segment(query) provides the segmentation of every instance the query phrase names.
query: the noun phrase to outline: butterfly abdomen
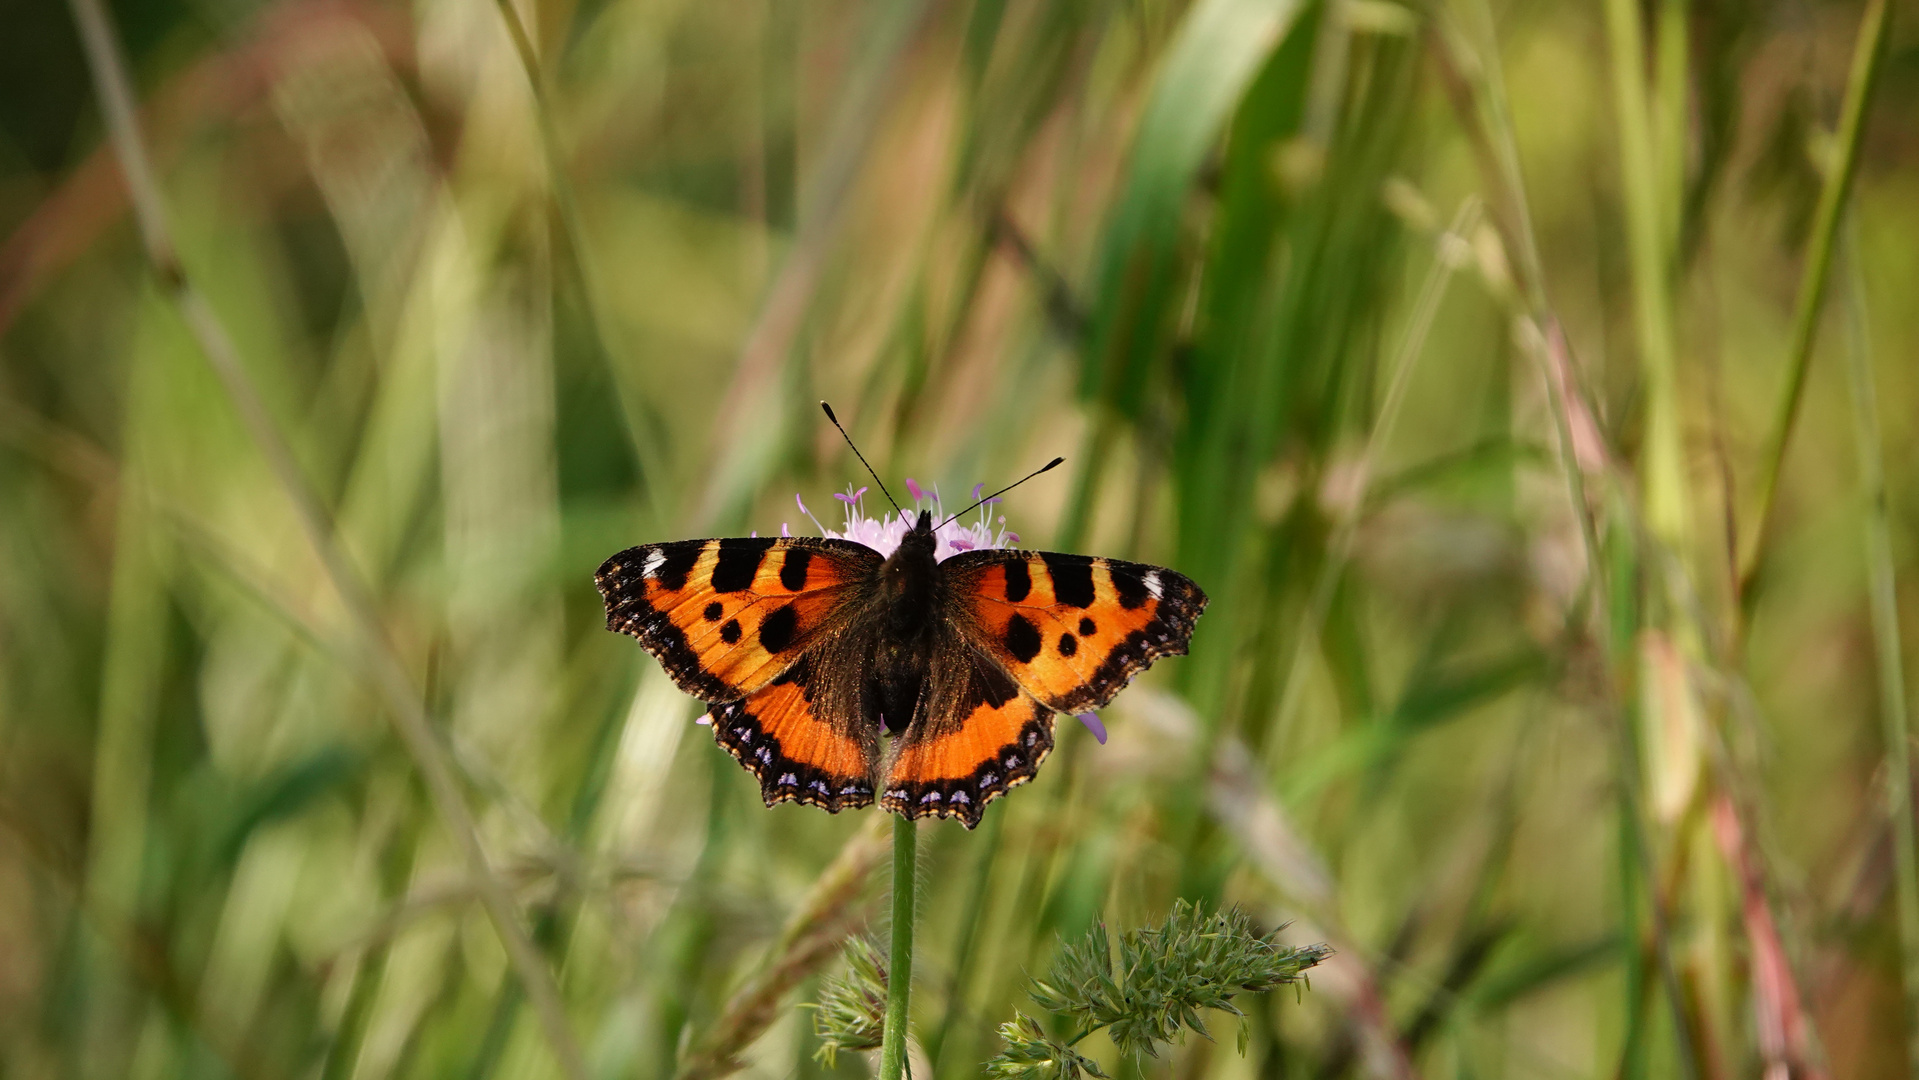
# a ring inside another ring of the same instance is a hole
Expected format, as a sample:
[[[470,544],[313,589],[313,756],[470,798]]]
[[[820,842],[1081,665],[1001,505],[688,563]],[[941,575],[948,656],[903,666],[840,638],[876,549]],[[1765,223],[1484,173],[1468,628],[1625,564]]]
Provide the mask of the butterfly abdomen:
[[[874,590],[875,602],[881,610],[871,624],[876,630],[867,644],[868,674],[862,693],[866,721],[895,735],[904,731],[920,710],[930,664],[939,641],[938,631],[940,579],[929,522],[923,519],[879,570]]]

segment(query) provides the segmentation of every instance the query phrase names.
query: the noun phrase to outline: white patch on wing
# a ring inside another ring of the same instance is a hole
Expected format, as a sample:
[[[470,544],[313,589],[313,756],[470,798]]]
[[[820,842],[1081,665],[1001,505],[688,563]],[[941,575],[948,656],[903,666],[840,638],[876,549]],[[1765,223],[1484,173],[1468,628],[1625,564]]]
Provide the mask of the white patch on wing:
[[[664,553],[660,550],[656,549],[649,552],[643,565],[642,572],[642,577],[652,577],[665,560]]]
[[[1162,595],[1160,580],[1157,572],[1148,572],[1143,577],[1144,586],[1150,595],[1156,600],[1160,599]]]

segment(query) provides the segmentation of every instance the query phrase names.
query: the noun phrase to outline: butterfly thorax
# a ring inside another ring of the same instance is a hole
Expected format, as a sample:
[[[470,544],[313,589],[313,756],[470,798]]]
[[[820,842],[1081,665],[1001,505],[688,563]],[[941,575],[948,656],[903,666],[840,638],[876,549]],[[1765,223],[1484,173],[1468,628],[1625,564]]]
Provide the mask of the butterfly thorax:
[[[883,618],[874,622],[885,629],[873,639],[868,684],[862,689],[868,718],[895,734],[905,729],[917,710],[930,661],[937,645],[940,578],[930,512],[922,512],[914,528],[903,537],[899,546],[879,569],[875,600],[884,610]]]

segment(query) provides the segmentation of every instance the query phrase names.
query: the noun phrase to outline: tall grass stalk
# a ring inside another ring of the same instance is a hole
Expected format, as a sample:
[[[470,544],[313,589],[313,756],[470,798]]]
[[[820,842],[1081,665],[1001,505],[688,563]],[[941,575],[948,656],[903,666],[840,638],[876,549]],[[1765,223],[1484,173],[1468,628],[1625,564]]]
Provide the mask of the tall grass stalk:
[[[396,731],[421,774],[443,824],[461,848],[470,875],[514,969],[536,1009],[556,1059],[571,1080],[584,1080],[587,1072],[550,971],[520,924],[520,916],[504,884],[494,872],[447,756],[433,732],[419,693],[386,635],[369,592],[335,538],[322,503],[246,371],[231,333],[190,278],[177,253],[160,191],[140,134],[133,91],[116,33],[101,0],[69,0],[150,263],[297,516],[301,529],[350,616],[369,670],[387,703]]]
[[[1741,598],[1749,604],[1751,585],[1759,567],[1771,524],[1780,473],[1800,407],[1844,205],[1858,161],[1866,112],[1884,62],[1889,19],[1887,0],[1868,0],[1855,42],[1843,104],[1831,154],[1824,164],[1824,175],[1796,298],[1787,353],[1787,381],[1779,401],[1760,467],[1756,510],[1738,569]]]
[[[1661,0],[1652,39],[1653,71],[1645,71],[1646,35],[1636,0],[1608,0],[1606,11],[1628,254],[1645,414],[1637,504],[1621,501],[1622,541],[1643,526],[1647,548],[1639,558],[1641,588],[1647,591],[1636,636],[1665,634],[1679,652],[1680,695],[1692,695],[1691,669],[1704,660],[1704,630],[1676,598],[1692,590],[1683,579],[1691,567],[1691,502],[1681,414],[1679,302],[1683,272],[1678,253],[1684,206],[1686,133],[1689,102],[1687,0]],[[1688,879],[1694,893],[1709,893],[1715,878],[1706,860],[1687,857],[1706,837],[1697,796],[1670,818],[1645,801],[1639,782],[1642,768],[1654,778],[1679,776],[1688,789],[1712,781],[1697,766],[1698,732],[1684,703],[1642,691],[1666,674],[1649,668],[1642,648],[1633,649],[1637,669],[1626,681],[1642,689],[1625,723],[1679,736],[1623,742],[1620,752],[1631,781],[1620,792],[1636,822],[1629,831],[1648,857],[1663,851],[1669,870],[1647,882]],[[1682,1064],[1692,1076],[1708,1075],[1716,1058],[1713,990],[1725,983],[1719,919],[1706,917],[1692,931],[1690,992],[1683,995],[1666,948],[1660,967],[1674,1011],[1674,1034]],[[1648,892],[1655,931],[1664,942],[1678,897],[1655,886]]]
[[[904,0],[878,8],[875,27],[846,76],[846,85],[816,161],[799,193],[798,226],[781,265],[767,287],[751,326],[739,347],[737,365],[716,413],[713,452],[716,463],[691,510],[695,531],[710,529],[744,505],[772,461],[754,459],[772,452],[779,440],[764,438],[764,429],[778,430],[778,419],[790,411],[774,396],[791,385],[781,374],[826,270],[828,255],[841,230],[860,169],[868,157],[920,29],[937,6],[925,0]]]
[[[1454,20],[1451,9],[1442,9],[1428,36],[1458,119],[1479,160],[1482,178],[1491,190],[1490,213],[1509,256],[1517,259],[1518,283],[1526,310],[1535,320],[1546,314],[1548,303],[1543,263],[1521,165],[1493,12],[1489,0],[1464,0],[1465,19]]]
[[[1620,658],[1627,656],[1640,624],[1635,544],[1602,536],[1601,506],[1626,523],[1635,519],[1613,472],[1615,458],[1605,443],[1549,295],[1518,155],[1490,7],[1482,1],[1470,5],[1475,42],[1442,23],[1434,37],[1441,73],[1489,186],[1498,194],[1492,217],[1520,269],[1519,336],[1543,383],[1570,505],[1579,529],[1586,565],[1579,603],[1589,598],[1605,623],[1593,637],[1607,679],[1603,708],[1613,735],[1619,829],[1616,835],[1623,942],[1644,944],[1666,992],[1682,1067],[1689,1076],[1698,1074],[1669,936],[1671,920],[1661,893],[1640,807],[1638,734],[1620,687],[1631,682]],[[1627,183],[1636,175],[1644,208],[1639,242],[1656,254],[1658,238],[1647,104],[1639,61],[1641,28],[1637,8],[1609,3],[1607,14],[1616,58],[1627,41],[1628,68],[1613,73],[1624,142],[1635,147]],[[1627,962],[1626,1027],[1621,1050],[1621,1076],[1637,1076],[1647,1047],[1640,1007],[1651,985],[1636,949]],[[1666,331],[1664,290],[1636,310],[1642,330]],[[1658,259],[1635,265],[1636,286],[1665,280]],[[1643,896],[1649,918],[1642,935],[1639,907]],[[1602,489],[1597,495],[1587,487],[1589,470]],[[1651,270],[1650,281],[1637,272]]]
[[[1353,548],[1364,513],[1375,465],[1395,430],[1414,371],[1447,288],[1456,272],[1470,261],[1469,241],[1479,222],[1482,204],[1476,196],[1461,203],[1449,225],[1434,239],[1432,259],[1399,342],[1389,362],[1387,390],[1354,469],[1353,481],[1300,620],[1274,720],[1274,735],[1265,744],[1268,759],[1280,753],[1304,696],[1305,670],[1318,649],[1324,623]]]
[[[893,818],[893,843],[891,929],[885,1021],[878,1080],[902,1080],[906,1070],[917,875],[917,821],[901,815]]]
[[[1895,897],[1899,930],[1908,1077],[1919,1077],[1919,837],[1915,836],[1911,784],[1910,727],[1892,543],[1892,528],[1878,416],[1879,407],[1863,278],[1857,263],[1856,244],[1849,240],[1842,256],[1846,266],[1847,355],[1853,430],[1858,454],[1864,510],[1863,539],[1879,695],[1879,714],[1884,744],[1886,811],[1891,823],[1895,863]]]
[[[1680,203],[1681,189],[1661,183],[1662,171],[1655,140],[1642,57],[1646,42],[1637,0],[1607,0],[1606,9],[1619,152],[1637,334],[1646,396],[1645,446],[1641,466],[1644,517],[1652,534],[1683,553],[1687,510],[1680,423],[1674,304],[1674,216]],[[1661,66],[1683,63],[1682,48],[1666,44],[1671,19],[1662,19]],[[1683,99],[1684,80],[1662,72],[1662,89]],[[1678,0],[1666,0],[1667,11],[1678,7]]]
[[[596,268],[587,245],[587,233],[557,128],[544,67],[514,0],[497,0],[497,7],[528,82],[533,115],[545,163],[554,206],[559,216],[567,253],[593,343],[616,387],[632,445],[644,475],[644,488],[654,521],[670,521],[669,509],[663,498],[670,467],[669,452],[657,416],[642,400],[628,373],[633,369],[623,350],[616,351]]]

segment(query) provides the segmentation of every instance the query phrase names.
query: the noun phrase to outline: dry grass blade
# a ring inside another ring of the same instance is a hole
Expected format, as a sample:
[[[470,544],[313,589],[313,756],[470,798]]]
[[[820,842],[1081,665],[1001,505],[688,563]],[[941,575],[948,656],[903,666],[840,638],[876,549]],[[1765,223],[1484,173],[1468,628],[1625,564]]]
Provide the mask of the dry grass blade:
[[[170,233],[164,206],[140,139],[133,93],[112,25],[100,0],[70,0],[150,261],[248,432],[293,506],[303,531],[347,610],[400,738],[418,768],[445,827],[460,846],[511,963],[539,1014],[548,1041],[568,1077],[585,1080],[585,1066],[548,967],[525,933],[508,892],[493,870],[446,755],[434,734],[417,689],[393,649],[363,581],[335,540],[325,509],[246,372],[230,333],[185,272]]]
[[[1809,1021],[1757,867],[1732,797],[1721,794],[1710,809],[1714,834],[1726,862],[1734,871],[1741,897],[1742,914],[1752,955],[1754,1007],[1760,1049],[1765,1059],[1766,1076],[1797,1076],[1812,1080],[1824,1080],[1825,1074],[1808,1060]]]
[[[716,1080],[746,1067],[740,1056],[773,1023],[788,995],[835,954],[848,935],[862,922],[866,913],[860,900],[872,872],[888,854],[887,815],[869,814],[869,821],[850,837],[832,862],[819,875],[805,901],[788,923],[760,969],[732,994],[721,1014],[688,1057],[678,1080]]]

